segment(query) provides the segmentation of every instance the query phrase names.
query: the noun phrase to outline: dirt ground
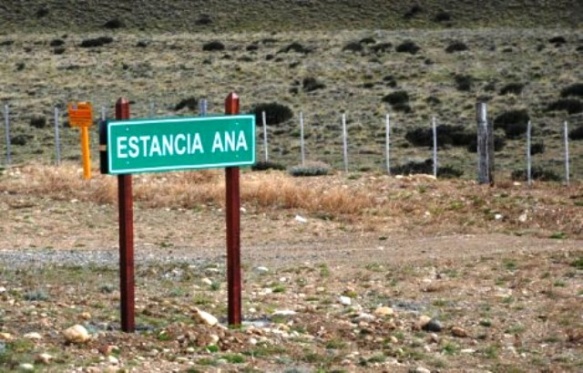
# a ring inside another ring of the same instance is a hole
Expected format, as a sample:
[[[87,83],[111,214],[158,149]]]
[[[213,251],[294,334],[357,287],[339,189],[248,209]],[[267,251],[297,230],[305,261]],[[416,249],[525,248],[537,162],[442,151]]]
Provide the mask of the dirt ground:
[[[244,206],[241,217],[242,306],[243,328],[227,328],[227,300],[225,225],[223,209],[148,208],[138,201],[134,212],[136,269],[136,333],[128,334],[120,330],[119,312],[117,207],[72,199],[57,199],[13,191],[0,193],[0,370],[68,371],[195,372],[410,372],[574,372],[583,370],[583,315],[580,308],[583,295],[583,253],[580,239],[550,238],[479,228],[470,233],[456,233],[456,228],[415,227],[410,224],[370,224],[361,216],[328,220],[296,210],[257,210]],[[90,339],[82,343],[67,342],[65,329],[78,323],[86,328]],[[199,309],[217,317],[219,324],[209,325],[199,317]]]

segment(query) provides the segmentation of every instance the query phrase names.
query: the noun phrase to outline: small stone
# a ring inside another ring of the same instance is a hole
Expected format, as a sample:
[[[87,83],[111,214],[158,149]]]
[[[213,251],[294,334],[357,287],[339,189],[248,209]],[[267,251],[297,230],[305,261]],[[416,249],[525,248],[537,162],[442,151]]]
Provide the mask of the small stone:
[[[390,336],[390,338],[389,339],[392,344],[398,344],[399,342],[398,338],[394,336]]]
[[[113,355],[109,355],[107,358],[108,363],[112,365],[117,365],[119,364],[119,360],[114,356]]]
[[[418,367],[414,370],[414,373],[430,373],[432,372],[428,369],[420,366]]]
[[[276,310],[276,311],[272,313],[272,316],[292,316],[297,314],[297,312],[292,310]]]
[[[47,353],[41,353],[35,357],[35,362],[47,365],[50,364],[53,358],[54,357]]]
[[[83,320],[90,320],[92,316],[91,315],[89,312],[84,312],[80,314],[80,318]]]
[[[268,268],[263,266],[258,266],[260,267],[256,267],[255,270],[256,272],[261,274],[269,272],[269,269]]]
[[[431,318],[429,321],[425,322],[427,318],[423,318],[422,321],[420,318],[420,323],[421,329],[426,331],[433,332],[439,332],[443,329],[442,325],[437,319]]]
[[[384,317],[391,316],[394,314],[394,310],[390,307],[384,306],[380,307],[379,307],[374,311],[374,315],[378,316],[379,317]]]
[[[371,322],[375,320],[376,319],[374,315],[367,313],[360,313],[356,318],[357,321],[362,322]]]
[[[7,290],[4,286],[0,286],[0,294],[5,293]]]
[[[11,341],[15,338],[9,333],[5,332],[1,332],[0,335],[0,340],[7,341]]]
[[[299,215],[296,215],[295,218],[296,221],[302,223],[307,223],[308,220],[305,218]]]
[[[63,331],[63,335],[68,343],[84,343],[90,340],[91,337],[87,330],[81,325],[77,324]]]
[[[213,281],[208,278],[204,278],[200,281],[204,284],[209,286],[212,285]]]
[[[524,213],[519,216],[518,221],[522,223],[525,223],[527,221],[528,217],[528,215],[526,211]]]
[[[463,338],[468,337],[468,332],[464,329],[458,326],[455,326],[451,328],[451,332],[453,336]]]
[[[248,342],[250,343],[248,344],[255,345],[258,343],[258,342],[256,338],[251,337],[252,338],[249,338]]]
[[[34,365],[29,363],[23,363],[19,365],[19,370],[22,371],[27,372],[34,371]]]
[[[466,354],[472,354],[476,352],[476,350],[472,349],[471,349],[467,348],[469,349],[464,349],[460,350],[461,353]]]
[[[440,341],[440,339],[438,335],[434,333],[431,333],[429,336],[429,338],[430,342],[438,344]]]
[[[31,332],[23,335],[24,338],[34,340],[41,340],[42,338],[42,337],[39,333],[35,332]]]
[[[340,296],[339,298],[339,302],[343,305],[348,306],[352,304],[352,301],[350,297],[344,296]]]
[[[208,313],[197,308],[195,308],[194,311],[194,318],[199,321],[207,325],[212,326],[218,324],[218,319],[214,316],[209,313]]]

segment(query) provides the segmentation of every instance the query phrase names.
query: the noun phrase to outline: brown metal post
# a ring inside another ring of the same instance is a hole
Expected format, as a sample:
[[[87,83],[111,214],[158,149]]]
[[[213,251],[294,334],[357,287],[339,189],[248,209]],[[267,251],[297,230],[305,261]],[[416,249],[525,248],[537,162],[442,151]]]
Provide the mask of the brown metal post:
[[[230,326],[240,326],[241,322],[241,294],[242,290],[241,283],[240,254],[240,193],[239,184],[240,176],[238,167],[228,167],[225,169],[226,183],[226,209],[227,263],[228,297],[228,322]],[[239,96],[233,92],[227,96],[225,103],[225,114],[229,115],[239,114]]]
[[[134,306],[135,308],[134,295],[134,251],[133,228],[133,206],[132,177],[131,173],[126,175],[118,175],[118,196],[119,218],[119,244],[120,266],[120,283],[121,305],[121,325],[122,331],[130,333],[134,331],[135,327]],[[117,100],[115,107],[116,119],[130,119],[130,114],[129,101],[123,97]]]

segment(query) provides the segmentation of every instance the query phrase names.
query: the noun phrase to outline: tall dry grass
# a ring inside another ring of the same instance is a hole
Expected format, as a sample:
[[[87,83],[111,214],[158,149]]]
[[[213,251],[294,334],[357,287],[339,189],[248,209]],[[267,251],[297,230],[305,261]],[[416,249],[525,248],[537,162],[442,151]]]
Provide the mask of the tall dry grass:
[[[363,193],[356,193],[338,185],[329,186],[325,183],[318,185],[305,185],[301,179],[293,178],[282,172],[271,172],[267,173],[241,173],[241,197],[242,203],[258,210],[283,209],[301,209],[309,213],[325,211],[334,214],[356,214],[363,210],[372,206],[373,200]],[[4,177],[0,178],[0,192],[36,195],[61,200],[69,200],[74,199],[101,204],[115,204],[117,200],[117,182],[114,176],[102,175],[95,171],[92,180],[83,180],[80,166],[73,164],[64,164],[58,167],[36,164],[28,164],[23,166],[9,169]],[[137,175],[133,175],[133,199],[145,207],[156,208],[162,207],[191,209],[210,205],[224,207],[225,201],[225,178],[223,170],[199,170],[201,171]]]

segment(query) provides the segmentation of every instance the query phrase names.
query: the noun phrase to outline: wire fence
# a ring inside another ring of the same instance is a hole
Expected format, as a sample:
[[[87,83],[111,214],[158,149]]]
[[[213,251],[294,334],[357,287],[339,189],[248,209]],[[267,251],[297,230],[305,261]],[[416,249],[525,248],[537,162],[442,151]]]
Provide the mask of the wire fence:
[[[310,116],[301,111],[284,135],[280,127],[267,123],[267,114],[263,111],[257,121],[260,130],[256,131],[256,157],[259,162],[305,165],[309,161],[323,161],[344,172],[372,171],[390,174],[423,173],[432,174],[436,177],[447,175],[447,167],[455,167],[466,170],[462,177],[479,180],[480,165],[479,154],[440,143],[440,128],[438,118],[433,116],[425,126],[432,137],[429,148],[412,146],[406,137],[406,129],[400,128],[394,114],[387,114],[364,123],[357,118],[349,119],[349,113],[343,112],[325,121],[317,114]],[[54,107],[51,115],[31,116],[26,109],[5,104],[3,108],[4,126],[4,140],[0,147],[2,163],[7,166],[34,160],[60,165],[63,160],[80,160],[79,129],[69,128],[66,111],[62,105]],[[536,137],[542,140],[547,136],[558,138],[543,156],[540,148],[533,148],[533,124],[529,121],[523,139],[514,140],[504,156],[496,159],[496,173],[514,173],[530,184],[536,179],[555,179],[568,184],[579,176],[583,170],[578,168],[572,169],[573,159],[578,160],[583,154],[570,148],[569,128],[583,127],[583,115],[574,115],[557,125],[561,128],[552,134],[547,130]],[[177,116],[173,110],[151,102],[141,107],[132,107],[132,117],[160,117]],[[97,125],[92,127],[91,146],[93,159],[97,159],[98,151]],[[96,121],[107,119],[111,114],[106,106],[101,106],[93,110],[97,113]],[[209,115],[209,102],[203,99],[198,102],[198,115]],[[552,169],[555,174],[551,177],[541,169]],[[479,129],[479,125],[468,123],[468,129]],[[310,128],[310,122],[318,124]],[[367,136],[364,129],[368,128]]]

